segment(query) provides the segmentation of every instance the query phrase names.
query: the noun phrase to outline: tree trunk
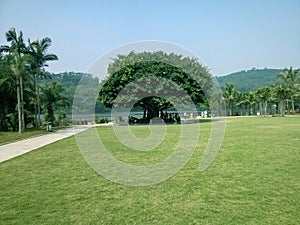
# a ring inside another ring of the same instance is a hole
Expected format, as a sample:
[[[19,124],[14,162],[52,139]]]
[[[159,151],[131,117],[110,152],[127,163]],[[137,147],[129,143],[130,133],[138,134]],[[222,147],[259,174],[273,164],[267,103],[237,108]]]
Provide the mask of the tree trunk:
[[[21,110],[21,104],[20,89],[19,84],[17,84],[17,100],[18,116],[18,128],[20,135],[22,132],[22,123],[21,119],[22,121]]]
[[[148,116],[148,119],[151,119],[155,117],[159,117],[159,109],[157,108],[149,108],[148,114],[147,118]]]
[[[294,100],[293,96],[291,96],[291,100],[292,112],[293,116],[295,113],[294,104]]]
[[[21,103],[21,117],[22,131],[26,130],[25,129],[25,123],[24,108],[24,95],[23,84],[23,80],[21,76],[20,79],[20,87]]]
[[[37,94],[36,79],[36,74],[34,77],[34,88],[35,92],[34,105],[34,126],[37,128],[38,127],[37,122]]]
[[[222,102],[218,100],[218,106],[217,107],[218,111],[218,115],[216,116],[221,116],[222,115],[222,111],[221,108]]]
[[[267,100],[264,104],[264,115],[267,115],[267,104],[268,106],[267,102]]]
[[[229,116],[232,116],[231,105],[231,101],[229,101],[228,104]]]
[[[54,110],[52,104],[49,104],[47,108],[48,114],[48,122],[49,122],[53,123],[55,119],[54,114]]]
[[[37,122],[37,126],[40,127],[41,125],[41,120],[40,113],[41,115],[40,108],[40,98],[39,83],[39,79],[37,79],[37,116],[38,114]]]
[[[259,102],[258,105],[258,110],[259,112],[257,113],[260,113],[261,116],[263,114],[262,110],[263,112],[262,107],[262,102]]]
[[[280,110],[280,115],[283,116],[285,115],[285,104],[284,100],[280,100],[279,106]]]

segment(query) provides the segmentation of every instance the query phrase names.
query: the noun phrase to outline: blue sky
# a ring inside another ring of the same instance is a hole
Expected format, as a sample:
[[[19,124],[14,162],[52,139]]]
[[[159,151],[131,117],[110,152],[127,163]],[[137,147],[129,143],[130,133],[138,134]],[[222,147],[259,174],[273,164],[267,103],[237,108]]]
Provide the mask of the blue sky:
[[[130,42],[149,40],[160,40],[178,44],[196,53],[203,62],[210,67],[213,74],[218,75],[224,75],[233,72],[254,67],[259,68],[282,68],[292,66],[296,68],[300,68],[300,0],[285,0],[221,1],[187,0],[183,1],[169,0],[157,0],[139,1],[135,0],[121,1],[112,0],[102,1],[62,1],[56,0],[48,1],[26,0],[0,0],[0,44],[6,44],[5,33],[11,26],[23,31],[25,38],[33,40],[37,38],[50,37],[53,42],[50,51],[58,55],[61,60],[50,63],[48,70],[52,72],[75,71],[86,71],[91,64],[99,57],[112,49]]]

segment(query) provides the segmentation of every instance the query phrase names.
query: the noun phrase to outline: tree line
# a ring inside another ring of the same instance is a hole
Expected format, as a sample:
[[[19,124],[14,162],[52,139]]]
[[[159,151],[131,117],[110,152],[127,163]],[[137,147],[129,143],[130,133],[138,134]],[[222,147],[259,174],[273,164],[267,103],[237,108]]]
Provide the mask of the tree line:
[[[276,83],[271,86],[264,86],[259,88],[255,91],[246,92],[242,92],[238,90],[230,83],[226,83],[223,89],[223,97],[226,104],[227,114],[228,116],[237,115],[253,115],[258,114],[262,115],[273,114],[273,115],[277,114],[283,116],[287,113],[288,114],[294,114],[300,110],[300,69],[293,69],[291,66],[290,68],[286,68],[278,74],[278,78],[282,79],[282,83]]]
[[[8,45],[1,45],[0,48],[0,130],[18,130],[21,134],[28,125],[39,127],[41,126],[41,110],[45,110],[46,114],[44,120],[49,122],[54,123],[56,119],[54,114],[56,110],[69,104],[68,100],[64,95],[62,86],[56,82],[46,85],[41,85],[41,80],[50,78],[49,74],[44,68],[48,66],[48,62],[58,60],[58,55],[47,52],[52,42],[50,38],[46,37],[32,41],[29,38],[27,43],[25,43],[22,31],[17,32],[15,28],[12,28],[5,34]],[[59,113],[58,117],[61,119],[65,117],[64,113]]]
[[[21,134],[27,126],[40,127],[42,124],[41,114],[45,115],[43,121],[60,124],[66,118],[66,114],[71,112],[70,102],[72,102],[75,91],[80,92],[82,110],[92,104],[84,85],[99,84],[98,78],[88,74],[71,72],[59,74],[51,74],[46,71],[49,62],[58,60],[58,56],[48,51],[52,43],[51,39],[47,37],[25,43],[22,31],[18,32],[12,28],[5,34],[8,45],[0,45],[0,130],[18,130]],[[100,112],[112,106],[118,93],[128,84],[137,79],[141,79],[141,84],[136,83],[126,92],[127,102],[131,99],[134,107],[141,108],[144,112],[143,120],[148,121],[152,118],[161,115],[163,111],[171,107],[170,100],[175,101],[177,96],[172,96],[167,100],[156,96],[164,96],[165,89],[161,83],[162,78],[169,79],[185,90],[199,109],[203,106],[209,107],[202,88],[209,90],[213,83],[212,77],[207,68],[198,63],[196,59],[184,58],[183,56],[172,53],[168,54],[160,51],[152,53],[146,52],[138,53],[132,52],[128,55],[120,55],[109,65],[108,72],[110,76],[100,83],[99,97],[95,108],[96,112]],[[228,82],[220,93],[211,93],[216,99],[216,104],[225,102],[228,115],[254,115],[258,112],[263,115],[272,114],[284,115],[288,113],[294,114],[300,110],[300,86],[299,81],[300,71],[291,67],[283,70],[277,75],[283,82],[259,88],[255,91],[242,92]],[[148,93],[149,97],[138,100],[140,93]],[[79,80],[83,79],[83,87],[78,88]],[[121,106],[126,107],[123,100],[119,98]],[[152,75],[156,75],[157,79],[152,79]],[[174,89],[176,87],[168,86],[168,89]],[[53,82],[48,82],[51,77]]]

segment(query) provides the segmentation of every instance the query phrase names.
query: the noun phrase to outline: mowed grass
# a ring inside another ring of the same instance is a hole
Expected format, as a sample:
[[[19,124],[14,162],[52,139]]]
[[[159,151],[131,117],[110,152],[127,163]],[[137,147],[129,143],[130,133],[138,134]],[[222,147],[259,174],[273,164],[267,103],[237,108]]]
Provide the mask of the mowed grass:
[[[200,137],[198,145],[193,156],[186,166],[175,175],[164,182],[154,185],[142,187],[130,187],[114,183],[105,179],[88,166],[78,150],[74,137],[63,140],[0,164],[0,224],[7,224],[300,224],[299,212],[300,208],[300,155],[299,151],[300,135],[300,117],[268,118],[233,118],[227,119],[226,135],[220,151],[212,165],[202,173],[197,170],[210,134],[210,123],[200,123]],[[125,162],[138,165],[161,160],[171,153],[170,149],[176,145],[180,126],[168,126],[166,138],[159,148],[149,152],[131,151],[118,143],[111,127],[99,127],[98,130],[107,147],[115,157]],[[141,138],[147,138],[149,131],[147,127],[134,127],[133,132]]]
[[[21,140],[26,139],[31,137],[40,135],[48,133],[47,132],[45,128],[44,130],[38,129],[28,129],[30,130],[25,130],[25,132],[21,134],[15,131],[7,131],[5,132],[1,131],[0,134],[0,145],[12,142]]]
[[[49,133],[46,128],[36,129],[37,128],[33,128],[29,129],[25,129],[25,131],[24,132],[20,134],[16,131],[0,131],[0,145],[1,145],[17,141],[33,137],[46,134]],[[68,127],[66,126],[64,127],[53,127],[52,130],[54,132],[60,129],[63,129]]]

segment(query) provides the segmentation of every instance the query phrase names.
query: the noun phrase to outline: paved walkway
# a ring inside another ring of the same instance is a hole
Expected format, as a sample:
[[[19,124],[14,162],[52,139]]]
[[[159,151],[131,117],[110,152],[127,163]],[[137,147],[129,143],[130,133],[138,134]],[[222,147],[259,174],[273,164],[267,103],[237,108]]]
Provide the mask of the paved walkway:
[[[43,135],[36,137],[34,137],[16,142],[3,145],[0,146],[0,163],[21,155],[49,144],[63,139],[84,131],[95,126],[96,125],[81,125],[77,126],[74,126],[71,128],[60,130],[56,132]]]

